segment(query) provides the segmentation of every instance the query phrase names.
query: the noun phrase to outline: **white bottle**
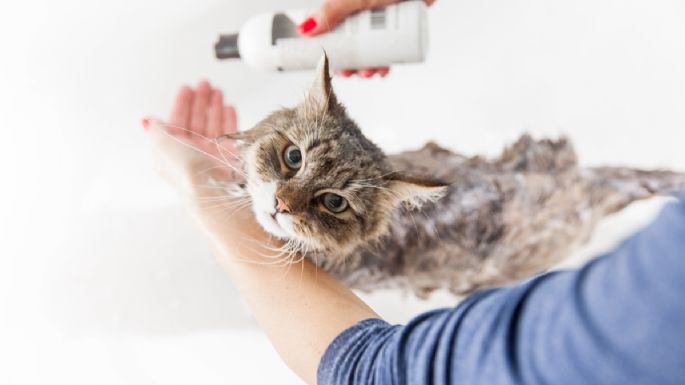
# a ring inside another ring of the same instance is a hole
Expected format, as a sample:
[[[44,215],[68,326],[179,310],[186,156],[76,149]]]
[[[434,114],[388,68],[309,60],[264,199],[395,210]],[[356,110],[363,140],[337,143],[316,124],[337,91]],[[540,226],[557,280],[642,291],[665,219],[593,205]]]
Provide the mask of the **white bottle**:
[[[215,46],[215,54],[218,59],[240,58],[249,65],[260,69],[283,71],[315,68],[324,48],[328,55],[333,69],[360,68],[388,66],[393,64],[419,62],[423,61],[426,55],[428,40],[426,6],[423,0],[401,2],[390,6],[360,12],[344,20],[330,32],[312,37],[303,37],[297,31],[297,25],[309,14],[305,11],[289,11],[277,13],[260,14],[250,19],[240,30],[239,34],[221,35]]]

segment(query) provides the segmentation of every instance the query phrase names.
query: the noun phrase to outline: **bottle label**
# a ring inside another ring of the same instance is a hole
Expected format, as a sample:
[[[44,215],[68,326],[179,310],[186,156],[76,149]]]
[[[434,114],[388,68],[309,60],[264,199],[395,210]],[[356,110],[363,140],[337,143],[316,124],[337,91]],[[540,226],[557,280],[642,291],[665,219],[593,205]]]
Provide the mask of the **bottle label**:
[[[386,20],[387,8],[375,8],[370,11],[370,28],[373,30],[381,29],[385,29],[386,25]]]
[[[312,68],[320,57],[324,48],[331,59],[331,63],[334,68],[357,68],[358,65],[375,66],[405,61],[401,56],[399,47],[406,41],[413,41],[406,31],[401,30],[400,20],[415,19],[420,15],[418,6],[411,1],[390,6],[363,11],[344,20],[328,33],[311,37],[301,36],[297,31],[297,21],[304,19],[307,15],[304,11],[300,12],[277,13],[273,16],[272,23],[271,44],[278,52],[280,67],[286,69],[303,69]],[[359,47],[380,44],[371,51]],[[408,14],[416,14],[416,17],[409,17]]]
[[[297,27],[293,20],[289,16],[284,13],[276,13],[273,18],[272,23],[272,29],[271,44],[275,46],[280,39],[293,38],[298,38],[300,37],[296,29]]]

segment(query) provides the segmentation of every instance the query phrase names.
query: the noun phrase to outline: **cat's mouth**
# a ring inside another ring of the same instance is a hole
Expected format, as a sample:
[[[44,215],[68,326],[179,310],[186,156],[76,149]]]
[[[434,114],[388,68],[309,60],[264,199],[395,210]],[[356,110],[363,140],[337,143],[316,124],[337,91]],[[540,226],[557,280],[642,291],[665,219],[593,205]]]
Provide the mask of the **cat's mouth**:
[[[279,219],[279,214],[278,212],[274,212],[269,215],[271,220],[275,226],[276,226],[282,231],[285,233],[286,233],[286,231],[283,225],[280,223],[279,222],[278,217]]]
[[[269,217],[270,217],[272,223],[277,226],[283,230],[284,230],[282,225],[279,223],[278,218],[279,212],[272,212],[274,213],[269,213]]]
[[[286,214],[278,212],[274,212],[274,213],[270,215],[272,219],[281,230],[290,235],[291,235],[289,229],[292,227],[288,225],[291,218],[287,218],[288,214]]]
[[[287,219],[285,218],[285,214],[278,212],[272,212],[264,210],[260,212],[257,216],[258,220],[264,229],[268,232],[282,239],[291,238],[293,235],[288,231],[289,227],[287,223]]]

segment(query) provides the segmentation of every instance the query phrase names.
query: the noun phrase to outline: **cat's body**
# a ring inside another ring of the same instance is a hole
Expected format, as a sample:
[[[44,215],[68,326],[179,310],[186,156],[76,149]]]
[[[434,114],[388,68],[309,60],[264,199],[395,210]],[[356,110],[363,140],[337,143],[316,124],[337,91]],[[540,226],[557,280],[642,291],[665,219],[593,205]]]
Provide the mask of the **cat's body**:
[[[245,169],[245,195],[249,196],[256,219],[267,232],[286,241],[283,252],[289,255],[300,253],[354,288],[369,290],[382,287],[407,287],[421,297],[440,287],[445,287],[456,293],[465,293],[481,287],[511,282],[548,269],[586,239],[598,220],[636,200],[660,193],[666,194],[685,188],[685,175],[666,171],[643,171],[615,168],[579,168],[571,145],[566,141],[536,141],[525,135],[497,159],[467,158],[430,144],[420,150],[388,157],[363,134],[332,92],[327,60],[324,56],[308,96],[300,105],[274,112],[251,129],[232,136],[242,142],[241,151]]]
[[[429,174],[451,183],[444,198],[424,205],[418,209],[399,209],[393,213],[388,233],[377,242],[359,248],[344,258],[327,259],[326,254],[312,256],[312,260],[354,288],[366,290],[388,287],[405,287],[422,297],[437,288],[446,288],[459,295],[479,288],[509,283],[545,270],[566,257],[587,239],[599,219],[624,207],[635,200],[647,198],[659,193],[668,194],[685,188],[685,175],[666,171],[641,171],[623,168],[578,168],[572,146],[565,140],[553,141],[545,140],[535,141],[525,134],[498,159],[488,160],[479,157],[467,158],[430,143],[420,150],[407,152],[388,157],[396,167],[417,175]]]

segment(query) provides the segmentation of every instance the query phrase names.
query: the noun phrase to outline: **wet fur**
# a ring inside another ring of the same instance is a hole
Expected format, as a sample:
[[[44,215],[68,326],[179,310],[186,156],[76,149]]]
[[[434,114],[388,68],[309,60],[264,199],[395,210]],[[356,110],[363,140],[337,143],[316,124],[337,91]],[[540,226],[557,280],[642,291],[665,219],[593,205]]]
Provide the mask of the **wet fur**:
[[[444,198],[415,210],[397,210],[393,214],[389,231],[379,242],[358,249],[347,257],[345,264],[325,263],[326,258],[320,255],[316,260],[323,261],[322,266],[354,288],[369,290],[385,287],[408,287],[422,298],[436,288],[445,287],[457,294],[464,294],[480,288],[510,283],[543,271],[565,258],[588,238],[592,230],[600,219],[627,206],[631,202],[658,194],[672,193],[685,189],[685,175],[667,171],[645,171],[622,168],[578,168],[572,146],[566,139],[534,141],[529,135],[524,135],[498,158],[490,160],[478,157],[468,158],[430,143],[421,149],[390,156],[391,161],[399,168],[419,173],[430,173],[451,183]]]
[[[508,283],[545,270],[565,257],[586,239],[599,219],[626,206],[630,202],[660,193],[670,193],[685,188],[684,174],[665,171],[643,171],[619,168],[579,168],[572,145],[566,140],[534,140],[526,134],[495,159],[467,158],[431,143],[419,150],[387,156],[364,136],[337,100],[331,87],[327,61],[324,57],[307,99],[297,107],[276,111],[250,130],[240,134],[247,173],[247,190],[252,197],[255,214],[266,230],[283,239],[295,238],[301,253],[354,288],[369,290],[384,287],[404,287],[423,297],[436,288],[445,287],[456,293],[466,293],[482,287]],[[347,198],[351,207],[340,215],[327,212],[315,199],[317,194],[332,189]],[[268,223],[269,190],[288,202],[292,210],[279,226]],[[282,152],[292,142],[304,152],[304,163],[300,171],[289,170],[282,162]]]

